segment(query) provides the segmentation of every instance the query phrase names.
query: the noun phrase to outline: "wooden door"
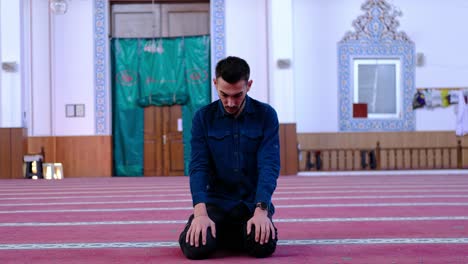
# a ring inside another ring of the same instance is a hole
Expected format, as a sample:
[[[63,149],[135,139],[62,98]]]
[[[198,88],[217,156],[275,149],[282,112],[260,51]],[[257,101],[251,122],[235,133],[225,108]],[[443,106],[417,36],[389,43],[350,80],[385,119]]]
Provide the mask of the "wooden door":
[[[144,175],[149,176],[164,175],[163,158],[163,153],[162,149],[163,145],[163,131],[162,127],[163,121],[163,107],[158,107],[152,106],[150,107],[146,107],[144,111]]]
[[[145,108],[144,150],[144,176],[169,176],[184,175],[184,153],[183,148],[182,121],[181,106],[177,105],[173,106],[167,106],[159,107],[153,106]]]
[[[164,124],[162,125],[163,129],[163,144],[162,146],[164,159],[163,163],[164,171],[164,175],[174,176],[177,175],[184,175],[184,148],[182,130],[182,107],[179,105],[173,106],[163,107],[163,120]]]

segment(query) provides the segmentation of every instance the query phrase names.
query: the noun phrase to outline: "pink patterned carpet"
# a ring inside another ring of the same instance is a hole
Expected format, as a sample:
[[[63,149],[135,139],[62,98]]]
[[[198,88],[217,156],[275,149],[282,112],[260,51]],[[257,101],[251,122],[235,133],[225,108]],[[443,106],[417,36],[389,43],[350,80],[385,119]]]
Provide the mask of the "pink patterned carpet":
[[[279,232],[279,240],[277,250],[271,258],[258,260],[242,255],[231,255],[225,252],[218,253],[212,259],[195,263],[401,263],[468,263],[468,175],[357,176],[282,176],[273,200],[277,209],[274,219]],[[59,181],[0,180],[0,264],[10,263],[194,263],[185,259],[178,247],[177,238],[192,210],[187,177],[144,177],[138,178],[113,178],[67,179]]]

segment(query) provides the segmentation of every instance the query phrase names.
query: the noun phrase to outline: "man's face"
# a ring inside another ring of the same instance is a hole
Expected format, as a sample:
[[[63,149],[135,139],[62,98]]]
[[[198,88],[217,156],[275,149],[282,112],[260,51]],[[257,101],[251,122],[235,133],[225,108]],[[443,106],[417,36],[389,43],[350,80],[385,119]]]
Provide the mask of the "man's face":
[[[247,93],[249,91],[252,84],[252,80],[247,81],[241,80],[233,84],[228,83],[221,77],[213,80],[215,86],[216,86],[219,98],[220,98],[225,109],[227,113],[234,115],[238,114],[239,111]]]

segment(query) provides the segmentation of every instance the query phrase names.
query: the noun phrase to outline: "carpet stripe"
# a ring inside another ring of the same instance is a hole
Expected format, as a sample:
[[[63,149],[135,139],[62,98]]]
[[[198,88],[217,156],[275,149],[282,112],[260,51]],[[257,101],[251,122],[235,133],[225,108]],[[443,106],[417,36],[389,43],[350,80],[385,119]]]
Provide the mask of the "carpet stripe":
[[[56,202],[34,203],[26,203],[20,204],[22,203],[14,204],[0,204],[0,207],[11,206],[40,206],[61,205],[81,205],[102,204],[128,204],[149,203],[161,203],[192,202],[192,200],[190,199],[172,199],[168,200],[149,200],[117,201],[106,201],[94,202],[90,201],[86,202],[85,201],[81,202]]]
[[[292,208],[277,210],[274,219],[286,218],[284,219],[301,218],[348,218],[371,217],[418,217],[425,216],[429,217],[452,216],[463,216],[468,215],[467,207],[453,207],[400,207],[376,207],[372,208],[362,207],[348,208],[352,210],[344,210],[338,207],[315,209],[314,208],[297,210]],[[38,213],[24,214],[0,214],[0,223],[31,222],[79,222],[102,221],[131,221],[138,220],[142,221],[187,219],[194,210],[182,211],[152,211],[132,212],[128,213],[122,212],[105,212],[101,213],[97,212],[80,212],[63,214],[57,213],[48,213],[42,214]],[[0,244],[1,242],[1,231],[0,233]]]
[[[395,195],[391,196],[334,196],[312,197],[308,196],[304,197],[274,197],[272,201],[279,201],[302,200],[329,200],[356,199],[391,199],[414,198],[419,198],[423,199],[434,198],[468,198],[468,195]],[[126,204],[149,203],[161,203],[192,202],[192,199],[167,199],[163,200],[136,200],[130,201],[126,200],[120,201],[93,201],[71,202],[53,202],[31,203],[20,203],[0,204],[0,207],[15,206],[39,206],[62,205],[80,205],[103,204]]]
[[[426,203],[370,203],[348,204],[315,204],[293,205],[279,205],[274,208],[314,208],[325,207],[329,208],[334,207],[399,207],[430,206],[468,206],[468,203],[462,202],[428,202]]]
[[[83,188],[83,191],[73,191],[73,188],[66,188],[66,186],[57,186],[61,190],[53,191],[57,189],[38,191],[35,189],[1,190],[0,196],[6,196],[19,193],[29,193],[29,195],[46,194],[44,195],[55,194],[67,194],[72,193],[76,194],[93,193],[124,193],[140,191],[149,191],[156,192],[154,191],[175,192],[188,192],[188,187],[181,188],[171,189],[164,188],[160,189],[154,187],[140,188],[133,190],[130,188],[122,188],[121,190],[118,188],[95,188],[93,191],[93,188]],[[283,187],[279,186],[276,191],[287,190],[308,190],[325,189],[342,190],[357,189],[362,190],[367,188],[372,190],[379,189],[387,189],[392,190],[391,186],[358,186],[307,186],[287,187]],[[468,185],[452,185],[448,186],[440,185],[432,185],[424,186],[418,185],[418,189],[424,189],[426,190],[431,188],[438,189],[456,189],[467,190]],[[401,186],[393,186],[399,190],[405,190],[415,187],[403,185]],[[67,189],[67,191],[63,191],[63,189]]]
[[[341,193],[345,194],[354,193],[468,193],[468,189],[452,190],[449,189],[445,190],[436,190],[414,189],[407,189],[405,190],[341,190],[319,191],[275,191],[275,195],[304,194],[320,194]],[[54,195],[62,194],[66,195],[77,194],[77,192],[73,192],[71,193],[67,192],[41,193],[30,193],[26,194],[22,193],[20,198],[17,194],[0,194],[0,196],[14,196],[12,197],[6,197],[4,198],[0,197],[0,201],[3,200],[15,200],[20,199],[24,200],[39,199],[43,199],[39,196],[44,194],[44,198],[51,199],[74,198],[88,198],[111,197],[124,197],[124,195],[120,195],[122,193],[140,193],[136,191],[119,191],[115,192],[79,192],[82,194],[92,194],[111,193],[120,194],[118,195],[99,195],[87,196],[83,195],[77,196],[49,196]],[[128,197],[165,196],[191,196],[188,190],[181,193],[170,193],[154,194],[154,192],[144,191],[151,194],[141,194],[127,195]]]
[[[342,190],[320,191],[275,191],[274,195],[283,194],[316,194],[337,193],[448,193],[452,192],[463,193],[468,193],[468,189],[464,190],[435,190],[415,189],[409,189],[405,190]]]
[[[277,245],[286,245],[290,246],[299,245],[348,245],[355,244],[364,245],[387,244],[468,244],[468,238],[375,238],[371,239],[328,239],[306,240],[279,240]],[[79,243],[35,244],[0,244],[0,250],[23,250],[46,249],[71,249],[122,248],[148,248],[171,247],[177,247],[179,246],[178,242],[117,242],[113,243]]]
[[[464,220],[468,220],[468,216],[440,216],[436,217],[367,217],[345,218],[295,218],[287,219],[289,218],[274,219],[274,223],[294,223],[317,222],[364,222],[387,221],[445,221]],[[34,222],[12,223],[0,223],[0,227],[20,227],[31,226],[35,227],[48,226],[75,226],[98,225],[135,225],[158,224],[185,224],[188,220],[151,220],[149,221],[103,221],[81,222]]]
[[[322,208],[345,207],[404,207],[427,206],[468,206],[468,203],[462,202],[428,202],[426,203],[370,203],[348,204],[312,204],[290,205],[280,205],[274,206],[277,208]],[[193,210],[193,207],[153,207],[151,208],[115,208],[109,209],[105,208],[85,209],[70,209],[48,210],[16,210],[0,211],[0,214],[32,213],[57,213],[80,212],[118,212],[141,211],[163,211],[186,210]]]
[[[277,245],[340,245],[359,244],[363,245],[382,244],[468,244],[468,238],[375,238],[373,239],[328,239],[306,240],[279,240]]]
[[[320,189],[337,188],[341,189],[358,188],[371,188],[376,189],[399,188],[410,188],[414,187],[429,188],[464,188],[468,187],[468,184],[464,183],[454,184],[416,184],[418,183],[410,184],[386,184],[384,185],[380,184],[338,185],[321,185],[311,182],[304,182],[303,184],[291,185],[279,185],[277,189]],[[9,191],[13,192],[26,191],[53,191],[57,190],[57,187],[64,188],[71,191],[72,190],[127,190],[135,188],[141,190],[153,190],[184,189],[189,188],[189,185],[160,186],[153,183],[153,186],[144,185],[138,186],[126,186],[104,187],[97,187],[101,185],[94,185],[88,186],[80,185],[79,187],[61,184],[42,186],[32,186],[27,188],[23,187],[10,187],[6,188],[4,187],[0,188],[0,191]],[[303,186],[309,183],[314,185],[310,186]]]
[[[83,195],[75,196],[48,196],[40,197],[36,196],[35,195],[34,200],[48,199],[46,200],[57,199],[86,199],[107,198],[131,198],[152,197],[159,197],[178,196],[182,196],[191,197],[191,193],[185,193],[181,194],[146,194],[124,195],[93,195],[87,196]],[[11,197],[9,198],[0,198],[0,202],[2,200],[30,200],[33,198],[29,197]]]

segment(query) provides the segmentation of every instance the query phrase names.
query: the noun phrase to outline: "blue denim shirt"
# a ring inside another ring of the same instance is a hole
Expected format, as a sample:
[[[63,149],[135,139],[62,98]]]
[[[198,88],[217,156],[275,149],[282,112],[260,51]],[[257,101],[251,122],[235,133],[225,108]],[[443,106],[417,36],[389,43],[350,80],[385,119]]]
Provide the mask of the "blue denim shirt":
[[[193,205],[200,203],[209,203],[217,205],[226,211],[241,203],[246,204],[253,213],[256,202],[266,202],[269,206],[270,215],[274,214],[274,207],[271,203],[271,198],[276,186],[280,168],[279,129],[279,124],[276,112],[271,106],[246,96],[244,111],[236,118],[225,112],[222,102],[218,100],[198,110],[193,118],[191,145],[192,149],[190,167],[190,183]]]

